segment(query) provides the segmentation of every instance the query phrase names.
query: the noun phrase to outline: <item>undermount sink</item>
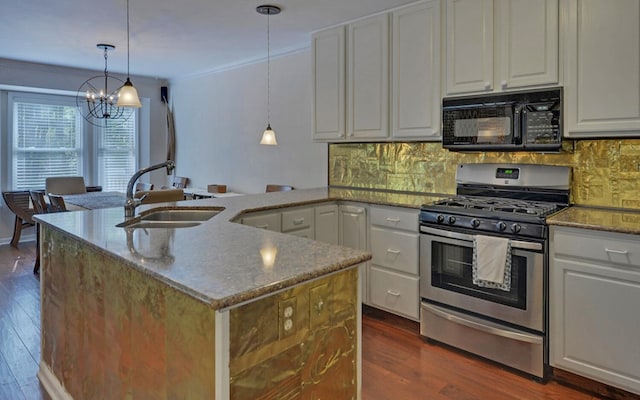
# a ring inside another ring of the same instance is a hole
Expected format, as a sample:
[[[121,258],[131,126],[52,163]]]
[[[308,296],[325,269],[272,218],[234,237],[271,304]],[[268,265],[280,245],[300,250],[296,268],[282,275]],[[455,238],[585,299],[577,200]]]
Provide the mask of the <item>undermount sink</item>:
[[[185,228],[197,226],[213,217],[221,212],[225,208],[219,207],[183,207],[171,208],[163,207],[146,211],[142,213],[137,217],[123,222],[117,225],[117,227],[132,228]]]
[[[122,226],[128,228],[185,228],[197,226],[201,224],[201,222],[174,221],[143,221],[141,220]]]

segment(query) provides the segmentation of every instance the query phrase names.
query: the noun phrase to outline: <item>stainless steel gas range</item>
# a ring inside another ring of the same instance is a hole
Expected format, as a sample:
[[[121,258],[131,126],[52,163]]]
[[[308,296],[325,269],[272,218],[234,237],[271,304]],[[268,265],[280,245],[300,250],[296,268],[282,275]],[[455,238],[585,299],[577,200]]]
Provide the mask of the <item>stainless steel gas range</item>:
[[[421,336],[459,348],[544,379],[548,363],[547,326],[548,270],[548,231],[544,220],[547,216],[566,207],[569,202],[570,167],[521,164],[460,164],[456,172],[457,196],[422,206],[420,216]]]

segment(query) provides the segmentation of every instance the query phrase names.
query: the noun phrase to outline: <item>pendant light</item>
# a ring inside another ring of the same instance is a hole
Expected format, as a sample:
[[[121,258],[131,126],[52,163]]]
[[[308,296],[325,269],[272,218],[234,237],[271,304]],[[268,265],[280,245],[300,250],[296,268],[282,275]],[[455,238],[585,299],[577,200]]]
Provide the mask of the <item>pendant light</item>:
[[[269,22],[270,15],[276,15],[281,12],[281,8],[274,5],[261,5],[256,8],[256,11],[260,14],[267,15],[267,120],[268,124],[266,129],[263,133],[260,144],[267,145],[277,145],[277,142],[275,132],[270,125],[270,20]]]
[[[129,66],[130,62],[130,42],[129,15],[129,0],[125,3],[127,4],[127,78],[125,83],[120,89],[117,104],[118,107],[128,107],[139,108],[141,107],[141,103],[139,99],[137,91],[131,82],[130,77],[130,70]]]

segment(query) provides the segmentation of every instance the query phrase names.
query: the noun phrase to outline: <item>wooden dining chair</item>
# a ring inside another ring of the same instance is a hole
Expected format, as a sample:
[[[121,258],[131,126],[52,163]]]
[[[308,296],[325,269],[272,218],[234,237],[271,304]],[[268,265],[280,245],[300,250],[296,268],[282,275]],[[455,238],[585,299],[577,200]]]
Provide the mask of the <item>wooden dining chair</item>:
[[[47,196],[49,197],[49,201],[50,207],[49,212],[63,212],[67,211],[66,205],[64,200],[62,196],[58,195],[50,194]]]
[[[45,199],[45,190],[33,190],[29,192],[32,203],[36,214],[41,214],[49,212],[49,206]],[[36,223],[36,257],[34,265],[33,273],[38,275],[40,266],[40,232],[39,224]]]
[[[174,176],[173,179],[172,183],[172,187],[179,189],[185,189],[190,178],[178,176]]]
[[[294,190],[294,186],[285,185],[267,184],[266,187],[266,192],[289,191]]]
[[[31,190],[29,193],[36,214],[66,211],[66,207],[62,196],[54,195],[48,195],[49,199],[49,203],[46,202],[44,190]],[[39,224],[36,223],[36,257],[34,265],[33,273],[38,275],[40,267],[40,233]]]
[[[154,189],[154,185],[150,183],[142,182],[137,182],[135,188],[135,192],[142,191],[147,191],[152,190]]]
[[[15,247],[17,247],[21,234],[23,228],[33,226],[34,224],[32,217],[35,212],[34,208],[30,207],[30,195],[29,191],[2,191],[3,198],[7,206],[15,215],[14,230],[10,244]]]
[[[36,214],[40,214],[49,212],[49,206],[45,199],[45,190],[32,190],[28,193],[30,193],[30,197]]]
[[[46,193],[59,194],[75,194],[86,193],[87,189],[85,185],[84,178],[81,176],[61,176],[57,177],[47,177],[45,180],[45,187]]]

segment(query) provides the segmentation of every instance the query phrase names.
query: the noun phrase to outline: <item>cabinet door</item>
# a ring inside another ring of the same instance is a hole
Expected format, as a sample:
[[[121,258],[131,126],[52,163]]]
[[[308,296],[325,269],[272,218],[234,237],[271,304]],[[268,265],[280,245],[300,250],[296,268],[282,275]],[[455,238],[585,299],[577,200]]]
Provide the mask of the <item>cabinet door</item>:
[[[496,36],[500,41],[500,45],[497,51],[500,55],[497,67],[501,90],[534,85],[556,84],[558,80],[558,37],[559,25],[557,0],[501,0],[497,4],[497,23]]]
[[[569,0],[568,5],[568,26],[566,38],[565,86],[564,90],[567,113],[566,118],[569,137],[591,136],[616,136],[640,134],[640,0],[620,0],[616,1],[598,0]]]
[[[493,0],[447,0],[446,7],[446,92],[450,94],[470,92],[491,91],[493,87]]]
[[[341,26],[314,34],[312,41],[313,113],[314,140],[334,140],[344,138],[345,130],[345,28]]]
[[[347,131],[348,139],[354,139],[383,138],[388,136],[388,78],[389,73],[388,40],[388,14],[384,14],[358,21],[348,26],[348,72]]]
[[[316,240],[332,244],[339,244],[338,225],[338,207],[335,203],[331,205],[321,206],[315,207],[315,238]]]
[[[640,243],[637,236],[598,231],[551,226],[550,238],[550,361],[551,365],[640,395],[640,346],[637,341],[640,336],[640,323],[637,316],[640,305]]]
[[[423,138],[432,137],[437,139],[440,135],[440,1],[430,1],[417,5],[401,9],[392,14],[392,106],[391,120],[392,136],[400,138]]]
[[[339,205],[339,227],[340,245],[357,249],[367,250],[367,231],[366,208],[359,206]],[[359,269],[359,278],[361,283],[362,303],[369,303],[369,284],[368,275],[369,263],[363,263]]]

